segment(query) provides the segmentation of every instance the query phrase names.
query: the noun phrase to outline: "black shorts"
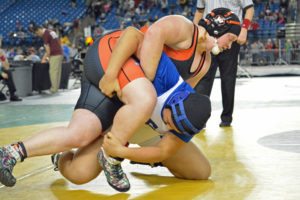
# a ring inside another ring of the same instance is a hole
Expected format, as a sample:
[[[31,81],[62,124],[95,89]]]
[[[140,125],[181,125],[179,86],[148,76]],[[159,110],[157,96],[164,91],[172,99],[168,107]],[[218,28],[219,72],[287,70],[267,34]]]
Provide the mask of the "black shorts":
[[[105,131],[112,125],[114,117],[116,113],[123,104],[116,96],[112,98],[110,98],[105,95],[100,91],[98,87],[94,86],[90,81],[86,79],[85,74],[82,79],[81,86],[81,93],[79,98],[75,107],[75,109],[86,109],[90,111],[96,115],[99,119],[102,125],[102,131]]]
[[[122,31],[115,31],[105,35],[101,38],[95,41],[89,49],[86,54],[84,62],[84,67],[83,78],[81,86],[81,94],[79,99],[76,105],[75,109],[81,108],[89,110],[97,115],[102,124],[102,131],[104,131],[112,125],[114,116],[119,109],[123,104],[116,96],[113,98],[109,98],[103,94],[98,87],[99,81],[103,76],[107,67],[110,57],[113,48]],[[125,85],[138,78],[145,78],[145,75],[141,67],[135,58],[129,58],[124,64],[118,76],[120,86],[121,90]]]
[[[102,125],[102,131],[106,130],[112,125],[114,116],[119,109],[123,104],[117,97],[110,98],[103,94],[98,87],[98,84],[104,73],[102,66],[99,59],[98,50],[98,46],[99,40],[95,42],[95,45],[92,45],[87,52],[84,62],[84,70],[82,79],[81,84],[81,93],[76,105],[74,109],[86,109],[90,111],[96,115],[99,119]]]

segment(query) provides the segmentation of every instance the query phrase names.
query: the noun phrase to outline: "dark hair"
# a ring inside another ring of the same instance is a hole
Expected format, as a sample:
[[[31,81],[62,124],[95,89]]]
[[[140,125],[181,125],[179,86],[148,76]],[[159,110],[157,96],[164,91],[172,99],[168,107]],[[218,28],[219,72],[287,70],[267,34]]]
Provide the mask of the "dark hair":
[[[208,15],[207,13],[205,20],[201,19],[199,23],[199,25],[203,26],[209,34],[210,35],[216,37],[220,37],[226,33],[231,33],[236,35],[237,37],[240,33],[241,29],[240,21],[238,17],[229,9],[225,8],[217,8],[212,10]]]
[[[35,25],[35,27],[34,25],[32,29],[33,33],[36,33],[37,30],[42,29],[42,26],[38,25]]]

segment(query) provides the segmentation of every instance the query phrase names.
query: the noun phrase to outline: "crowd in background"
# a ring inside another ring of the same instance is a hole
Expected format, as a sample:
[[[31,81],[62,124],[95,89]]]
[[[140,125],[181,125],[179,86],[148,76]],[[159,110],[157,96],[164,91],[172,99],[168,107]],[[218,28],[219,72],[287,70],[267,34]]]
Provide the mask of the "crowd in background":
[[[268,39],[259,35],[258,31],[264,28],[263,25],[268,24],[284,25],[287,21],[292,22],[296,21],[297,13],[297,0],[274,0],[270,1],[260,0],[253,0],[256,11],[249,33],[254,37],[249,38],[247,43],[242,46],[240,57],[242,64],[263,65],[272,65],[278,63],[279,56],[288,64],[295,64],[299,62],[298,57],[299,57],[300,41],[288,39],[283,39],[279,42],[277,38]],[[118,28],[122,29],[129,25],[131,25],[139,28],[145,25],[149,25],[159,18],[156,16],[147,17],[151,9],[158,8],[165,14],[180,14],[192,20],[194,14],[195,2],[192,0],[176,0],[172,1],[164,0],[117,0],[113,1],[103,0],[86,0],[87,9],[86,16],[93,19],[93,23],[90,24],[91,32],[94,39],[100,36],[108,30],[104,26],[106,19],[111,13],[112,7],[117,9],[115,16],[118,20],[120,25]],[[24,27],[20,22],[17,22],[15,30],[11,30],[9,36],[11,40],[17,41],[14,46],[9,45],[4,48],[5,54],[9,60],[20,60],[25,59],[35,61],[39,61],[44,52],[43,44],[40,37],[33,37],[31,43],[26,42],[27,35],[33,35],[32,28],[37,24],[32,19],[28,27]],[[83,19],[76,18],[72,22],[61,24],[58,19],[48,19],[43,25],[44,28],[53,30],[59,35],[60,41],[64,51],[64,61],[69,61],[75,56],[77,52],[86,47],[85,40],[80,25]],[[72,0],[70,5],[76,8],[76,1]],[[62,14],[67,14],[63,9]],[[278,7],[273,6],[278,5]]]

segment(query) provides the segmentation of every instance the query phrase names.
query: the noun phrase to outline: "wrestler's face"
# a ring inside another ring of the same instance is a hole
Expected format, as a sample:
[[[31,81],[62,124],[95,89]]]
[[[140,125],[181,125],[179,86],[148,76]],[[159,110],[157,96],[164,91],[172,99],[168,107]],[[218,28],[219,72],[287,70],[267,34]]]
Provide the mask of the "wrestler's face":
[[[233,42],[237,40],[237,36],[235,34],[229,33],[227,33],[223,35],[217,39],[217,43],[219,48],[221,52],[227,49],[230,49]]]
[[[170,130],[174,130],[179,133],[180,133],[182,132],[178,130],[174,124],[174,123],[171,116],[171,110],[167,108],[163,110],[163,120],[166,125],[167,129]]]

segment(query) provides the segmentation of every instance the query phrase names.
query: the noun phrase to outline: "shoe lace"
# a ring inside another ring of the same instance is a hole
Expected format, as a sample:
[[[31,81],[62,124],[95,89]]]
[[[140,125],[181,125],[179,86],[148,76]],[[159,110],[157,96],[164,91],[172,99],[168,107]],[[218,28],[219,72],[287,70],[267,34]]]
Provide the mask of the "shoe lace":
[[[117,179],[118,177],[119,179],[123,177],[123,172],[122,168],[120,164],[116,164],[118,165],[113,165],[113,167],[111,169],[113,174],[117,175]]]

